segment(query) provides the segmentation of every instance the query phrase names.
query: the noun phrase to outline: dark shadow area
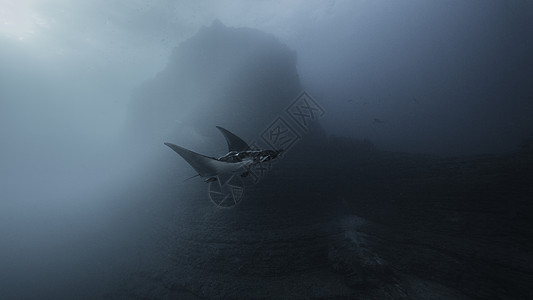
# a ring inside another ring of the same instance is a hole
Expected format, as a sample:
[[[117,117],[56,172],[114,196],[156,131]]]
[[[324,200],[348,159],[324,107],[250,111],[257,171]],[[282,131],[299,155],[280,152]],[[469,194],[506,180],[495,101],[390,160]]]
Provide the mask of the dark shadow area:
[[[337,299],[342,298],[395,299],[528,298],[533,296],[531,288],[533,281],[531,203],[533,171],[531,145],[527,143],[518,151],[510,154],[449,157],[403,153],[380,150],[369,141],[326,135],[317,122],[256,184],[246,177],[246,195],[242,202],[232,209],[218,209],[208,200],[207,184],[198,179],[176,183],[193,171],[185,162],[170,152],[147,169],[153,189],[140,188],[134,197],[148,198],[156,204],[153,215],[164,220],[153,237],[155,248],[144,254],[148,263],[123,278],[122,282],[105,293],[105,297],[116,298],[202,299],[207,298],[303,298]],[[214,125],[223,125],[247,139],[255,141],[271,120],[280,114],[301,89],[296,74],[294,53],[271,37],[257,31],[229,28],[217,22],[178,47],[166,70],[137,92],[130,123],[134,132],[143,131],[143,140],[171,138],[185,146],[212,153],[224,149],[223,138],[212,139],[217,133]],[[185,123],[173,124],[176,113]],[[227,74],[241,74],[234,78],[228,79]],[[250,58],[253,63],[239,63]]]
[[[16,0],[0,4],[0,299],[501,299],[533,299],[532,189],[533,138],[533,8],[532,1],[408,0],[182,1]],[[222,161],[242,162],[242,153],[228,153],[227,141],[215,126],[222,126],[262,151],[247,151],[243,156],[262,162],[251,170],[237,170],[236,186],[218,186],[218,200],[231,193],[237,205],[219,209],[213,191],[222,180],[206,182],[196,176],[196,170],[212,180],[215,175],[190,167],[191,157],[233,171]],[[174,152],[190,154],[185,160]]]
[[[533,84],[533,6],[531,1],[408,0],[248,1],[16,0],[0,6],[0,299],[517,299],[533,299],[533,204]],[[230,153],[218,125],[236,134],[239,147],[265,150]],[[235,170],[236,186],[224,185],[210,170]],[[252,170],[237,169],[221,162],[241,162],[254,157]],[[240,198],[223,209],[217,207],[229,193]],[[203,162],[205,169],[192,168],[190,162]],[[208,178],[194,178],[197,170]]]

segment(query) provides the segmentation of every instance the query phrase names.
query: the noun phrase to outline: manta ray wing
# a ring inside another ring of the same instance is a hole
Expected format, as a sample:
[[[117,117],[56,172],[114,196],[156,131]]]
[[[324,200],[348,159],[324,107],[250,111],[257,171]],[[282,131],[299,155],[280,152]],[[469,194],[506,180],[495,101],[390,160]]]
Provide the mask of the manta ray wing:
[[[238,171],[243,168],[251,164],[250,160],[236,163],[223,162],[211,157],[206,156],[192,151],[176,145],[169,143],[163,143],[165,144],[181,156],[184,160],[188,162],[191,167],[196,170],[201,177],[214,177],[220,174],[232,173]]]
[[[229,152],[234,151],[245,151],[250,149],[249,145],[247,143],[237,136],[229,131],[219,126],[216,126],[217,130],[218,128],[224,136],[227,142],[228,146],[228,150]]]

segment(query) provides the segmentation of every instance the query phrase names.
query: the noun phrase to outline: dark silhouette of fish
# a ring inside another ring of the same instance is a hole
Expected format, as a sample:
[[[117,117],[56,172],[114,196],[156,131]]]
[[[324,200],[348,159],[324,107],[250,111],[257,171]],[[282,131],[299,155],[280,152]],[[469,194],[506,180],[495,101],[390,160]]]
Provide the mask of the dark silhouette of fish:
[[[217,126],[226,139],[228,146],[228,153],[219,158],[212,157],[203,155],[173,144],[165,142],[165,144],[181,156],[198,174],[190,178],[198,176],[203,177],[205,182],[217,181],[218,175],[238,173],[243,177],[248,175],[251,166],[277,158],[283,151],[282,149],[278,150],[252,150],[250,146],[240,138],[224,128]]]

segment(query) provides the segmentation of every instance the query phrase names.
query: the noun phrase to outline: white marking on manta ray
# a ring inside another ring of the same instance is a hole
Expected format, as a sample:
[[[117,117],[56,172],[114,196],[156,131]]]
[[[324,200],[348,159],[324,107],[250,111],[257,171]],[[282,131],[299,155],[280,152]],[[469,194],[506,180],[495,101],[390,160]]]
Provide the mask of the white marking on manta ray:
[[[203,155],[171,143],[164,143],[182,157],[197,172],[199,176],[205,178],[204,182],[216,181],[218,176],[222,174],[231,174],[239,172],[244,172],[240,175],[244,177],[248,175],[249,167],[256,164],[274,159],[284,150],[252,150],[247,143],[231,132],[221,127],[217,126],[226,139],[228,146],[228,153],[222,157],[218,158]]]

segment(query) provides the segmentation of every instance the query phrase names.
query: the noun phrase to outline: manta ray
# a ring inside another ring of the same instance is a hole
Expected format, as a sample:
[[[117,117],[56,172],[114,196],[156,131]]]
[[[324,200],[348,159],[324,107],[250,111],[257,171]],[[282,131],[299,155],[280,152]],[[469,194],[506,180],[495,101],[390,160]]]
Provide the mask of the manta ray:
[[[198,174],[190,178],[198,176],[203,177],[205,182],[209,182],[216,181],[219,175],[239,173],[241,177],[246,177],[249,173],[249,169],[254,165],[269,161],[278,157],[283,151],[283,149],[277,150],[257,150],[253,149],[245,142],[240,138],[226,129],[216,125],[216,127],[225,137],[228,147],[228,153],[218,158],[203,155],[171,143],[165,142],[164,144],[180,155]]]

